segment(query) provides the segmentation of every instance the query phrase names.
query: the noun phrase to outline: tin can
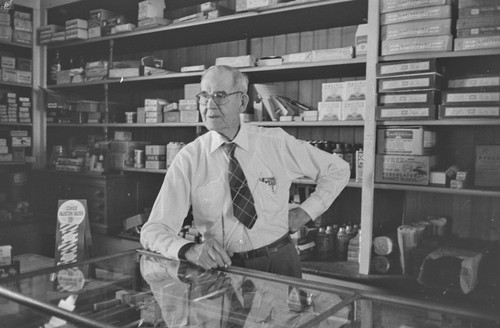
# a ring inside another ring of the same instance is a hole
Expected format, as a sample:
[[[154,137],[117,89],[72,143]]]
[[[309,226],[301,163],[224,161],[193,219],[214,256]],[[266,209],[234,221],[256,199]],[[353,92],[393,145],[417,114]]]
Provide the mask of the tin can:
[[[136,149],[134,151],[134,168],[144,168],[145,166],[145,161],[144,150]]]

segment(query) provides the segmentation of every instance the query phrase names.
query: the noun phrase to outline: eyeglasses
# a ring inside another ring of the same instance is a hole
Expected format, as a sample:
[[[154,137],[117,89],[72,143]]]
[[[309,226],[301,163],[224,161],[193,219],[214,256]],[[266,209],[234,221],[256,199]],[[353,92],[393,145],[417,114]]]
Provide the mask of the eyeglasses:
[[[211,97],[211,99],[218,105],[223,105],[229,101],[229,96],[236,94],[241,94],[245,93],[241,91],[237,91],[230,93],[228,93],[224,91],[218,91],[211,94],[205,91],[203,91],[196,95],[198,101],[201,105],[206,106]]]

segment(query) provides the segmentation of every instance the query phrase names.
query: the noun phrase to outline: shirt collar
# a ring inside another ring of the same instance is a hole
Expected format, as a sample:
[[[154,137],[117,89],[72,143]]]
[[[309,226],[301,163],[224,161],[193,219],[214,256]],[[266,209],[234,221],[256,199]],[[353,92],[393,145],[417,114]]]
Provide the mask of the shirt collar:
[[[245,150],[248,150],[248,129],[246,124],[241,124],[238,133],[232,141],[234,143],[239,147]],[[217,149],[228,141],[225,137],[218,133],[214,131],[209,131],[212,135],[210,146],[210,153],[214,152]]]

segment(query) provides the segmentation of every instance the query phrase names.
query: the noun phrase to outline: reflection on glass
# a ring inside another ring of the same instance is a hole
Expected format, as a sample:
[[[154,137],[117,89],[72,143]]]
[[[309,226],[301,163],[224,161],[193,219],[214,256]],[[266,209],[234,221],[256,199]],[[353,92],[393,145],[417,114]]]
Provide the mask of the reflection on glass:
[[[349,322],[350,307],[345,307],[333,315],[328,316],[322,322],[312,325],[308,325],[318,316],[342,301],[341,297],[335,294],[312,289],[307,289],[291,285],[248,276],[219,271],[206,271],[189,264],[148,257],[141,257],[141,273],[151,289],[161,311],[162,316],[167,327],[323,327],[340,327]]]

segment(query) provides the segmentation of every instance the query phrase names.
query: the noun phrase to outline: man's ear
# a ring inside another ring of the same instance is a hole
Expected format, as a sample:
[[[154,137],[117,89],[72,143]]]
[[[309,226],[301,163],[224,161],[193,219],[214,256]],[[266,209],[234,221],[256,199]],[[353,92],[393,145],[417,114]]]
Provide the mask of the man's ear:
[[[248,94],[242,94],[241,99],[241,103],[240,112],[243,113],[246,109],[249,101],[249,97]]]

